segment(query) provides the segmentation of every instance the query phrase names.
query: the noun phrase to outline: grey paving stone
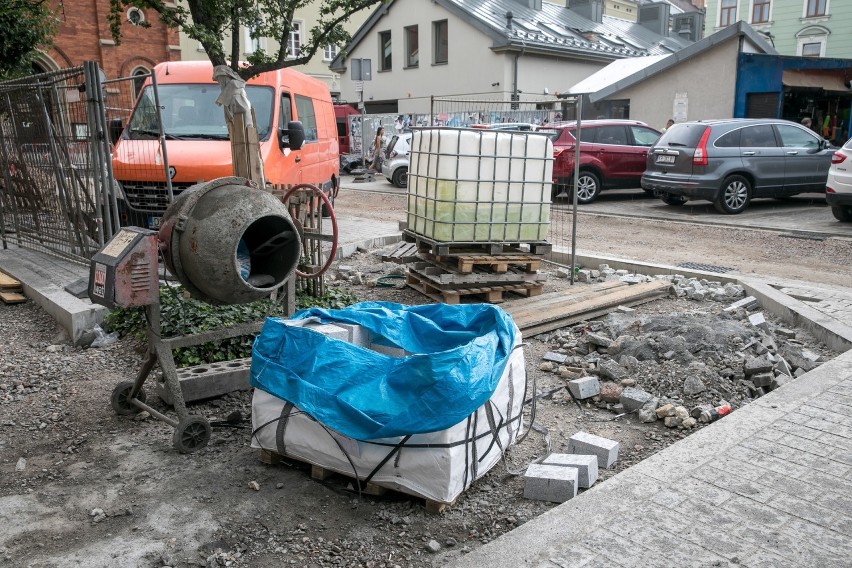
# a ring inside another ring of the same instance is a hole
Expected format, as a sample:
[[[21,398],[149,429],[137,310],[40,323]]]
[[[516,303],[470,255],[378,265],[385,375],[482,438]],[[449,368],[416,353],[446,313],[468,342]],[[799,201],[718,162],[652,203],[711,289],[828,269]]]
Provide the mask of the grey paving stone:
[[[729,559],[734,558],[739,558],[746,550],[750,550],[751,546],[744,543],[739,536],[705,523],[698,522],[694,522],[689,528],[678,535],[688,541],[705,549]]]
[[[766,506],[787,514],[795,518],[800,518],[824,527],[829,527],[834,525],[837,521],[837,514],[832,510],[816,505],[805,500],[781,493],[780,493],[767,502]]]
[[[790,517],[786,512],[777,509],[757,502],[745,497],[735,496],[721,505],[721,508],[735,515],[739,521],[746,525],[758,525],[776,529],[782,526]]]
[[[585,455],[595,455],[598,459],[598,464],[600,468],[608,468],[612,466],[618,458],[619,442],[581,431],[576,433],[569,438],[569,453]]]
[[[642,544],[638,545],[631,539],[622,537],[611,531],[601,528],[599,528],[583,536],[579,543],[582,546],[614,562],[619,562],[624,561],[647,547]]]
[[[645,526],[630,539],[635,543],[654,549],[659,560],[664,560],[667,566],[689,566],[712,565],[716,563],[726,562],[725,558],[713,551],[709,551],[682,538],[662,530]]]
[[[700,519],[705,523],[718,527],[724,527],[727,529],[732,529],[743,522],[736,514],[731,512],[720,506],[716,506],[708,502],[686,499],[675,511],[682,516],[687,515],[689,519]]]
[[[596,456],[592,455],[584,455],[556,453],[550,455],[542,461],[542,465],[551,465],[567,467],[571,467],[577,470],[578,474],[578,484],[580,488],[590,488],[598,480],[598,461]]]
[[[784,419],[773,423],[773,428],[777,431],[792,434],[805,439],[819,439],[825,434],[820,431],[803,425],[785,421]]]
[[[600,382],[596,376],[589,376],[571,380],[567,384],[569,390],[574,397],[580,400],[597,396],[600,392]]]
[[[598,558],[597,554],[579,545],[573,544],[564,549],[560,547],[559,556],[554,555],[547,563],[537,565],[540,568],[555,566],[560,568],[567,567],[583,567],[588,566],[588,563]]]
[[[731,492],[701,480],[693,478],[684,478],[678,485],[678,491],[693,500],[704,501],[719,506],[733,496]]]
[[[741,564],[750,568],[777,568],[781,566],[787,566],[788,564],[785,558],[767,550],[758,548],[753,554],[741,559]]]
[[[775,492],[772,486],[766,483],[755,483],[727,471],[714,468],[698,468],[691,476],[695,478],[735,494],[744,496],[759,502],[765,502],[770,499]]]
[[[775,441],[779,444],[816,455],[825,458],[834,453],[835,449],[830,446],[821,443],[817,440],[813,439],[805,439],[792,434],[787,434]]]
[[[674,509],[676,508],[687,499],[686,495],[678,492],[671,488],[666,487],[653,495],[650,499],[651,502],[658,505]]]
[[[751,481],[755,481],[760,479],[765,475],[766,471],[749,463],[737,459],[730,456],[724,456],[715,462],[720,469],[734,473],[738,476]]]
[[[787,475],[771,472],[767,472],[761,481],[768,487],[772,487],[773,493],[785,493],[792,496],[815,501],[822,495],[823,489],[816,485],[807,481],[794,478]]]
[[[524,476],[524,498],[561,503],[576,497],[578,485],[578,473],[577,468],[536,464],[530,464]]]

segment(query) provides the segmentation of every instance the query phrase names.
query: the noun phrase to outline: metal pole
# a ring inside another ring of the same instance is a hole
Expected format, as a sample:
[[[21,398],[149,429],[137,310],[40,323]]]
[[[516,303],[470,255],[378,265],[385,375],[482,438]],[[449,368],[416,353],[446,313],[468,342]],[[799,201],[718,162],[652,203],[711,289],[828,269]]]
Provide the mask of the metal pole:
[[[580,167],[580,151],[583,96],[582,94],[578,96],[577,105],[577,115],[575,125],[575,151],[573,205],[572,210],[572,239],[571,252],[570,283],[573,285],[575,281],[576,243],[577,218],[578,196],[578,187]]]
[[[96,206],[95,216],[98,232],[97,238],[99,247],[103,246],[105,241],[104,236],[105,231],[104,222],[104,214],[109,220],[109,210],[105,211],[108,206],[101,198],[107,194],[102,195],[101,164],[101,156],[97,139],[96,102],[94,91],[89,87],[98,79],[91,69],[91,62],[86,62],[83,69],[84,73],[83,80],[86,87],[86,109],[88,136],[87,144],[90,158],[90,174],[92,178],[93,190]]]
[[[156,109],[160,147],[162,152],[165,177],[168,198],[170,204],[174,198],[168,159],[164,130],[162,122],[160,103],[158,93],[158,89],[156,77],[153,69],[150,74]],[[262,186],[263,180],[260,180]]]

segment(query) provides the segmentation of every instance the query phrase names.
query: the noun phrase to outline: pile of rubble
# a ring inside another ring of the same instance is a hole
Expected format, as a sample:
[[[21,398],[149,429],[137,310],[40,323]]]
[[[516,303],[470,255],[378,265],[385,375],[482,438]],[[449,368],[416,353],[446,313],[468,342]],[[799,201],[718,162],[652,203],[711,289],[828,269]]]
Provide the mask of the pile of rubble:
[[[821,355],[806,348],[794,331],[769,323],[758,309],[757,299],[748,296],[728,305],[708,304],[709,309],[689,314],[681,313],[639,316],[631,308],[623,308],[601,320],[586,322],[540,337],[554,348],[544,355],[539,369],[560,375],[571,398],[620,414],[635,413],[640,421],[648,423],[662,420],[667,427],[686,430],[714,420],[811,370],[825,360]],[[741,286],[678,276],[663,276],[673,282],[673,295],[698,300],[731,300],[744,294]],[[640,275],[621,275],[602,266],[600,271],[587,271],[590,278],[652,278]]]

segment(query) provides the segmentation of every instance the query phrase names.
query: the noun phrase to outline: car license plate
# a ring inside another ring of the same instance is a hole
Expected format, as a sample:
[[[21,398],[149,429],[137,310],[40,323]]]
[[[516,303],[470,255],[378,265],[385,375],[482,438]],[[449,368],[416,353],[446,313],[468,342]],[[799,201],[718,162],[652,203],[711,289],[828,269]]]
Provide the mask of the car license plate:
[[[656,158],[656,164],[674,164],[676,159],[676,155],[658,155]]]
[[[148,218],[148,227],[151,229],[159,229],[161,221],[161,217],[157,216],[149,215]]]

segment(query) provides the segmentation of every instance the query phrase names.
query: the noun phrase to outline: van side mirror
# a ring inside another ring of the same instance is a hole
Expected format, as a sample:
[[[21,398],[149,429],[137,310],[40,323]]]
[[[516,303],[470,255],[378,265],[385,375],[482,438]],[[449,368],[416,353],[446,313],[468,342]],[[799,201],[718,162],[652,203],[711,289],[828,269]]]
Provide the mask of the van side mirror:
[[[292,150],[299,150],[305,142],[305,136],[304,127],[300,121],[289,121],[286,129],[283,128],[279,129],[279,147],[282,151],[286,148],[290,148]]]
[[[120,118],[114,118],[109,121],[108,131],[109,129],[109,139],[114,146],[120,138],[124,128],[124,126]]]

